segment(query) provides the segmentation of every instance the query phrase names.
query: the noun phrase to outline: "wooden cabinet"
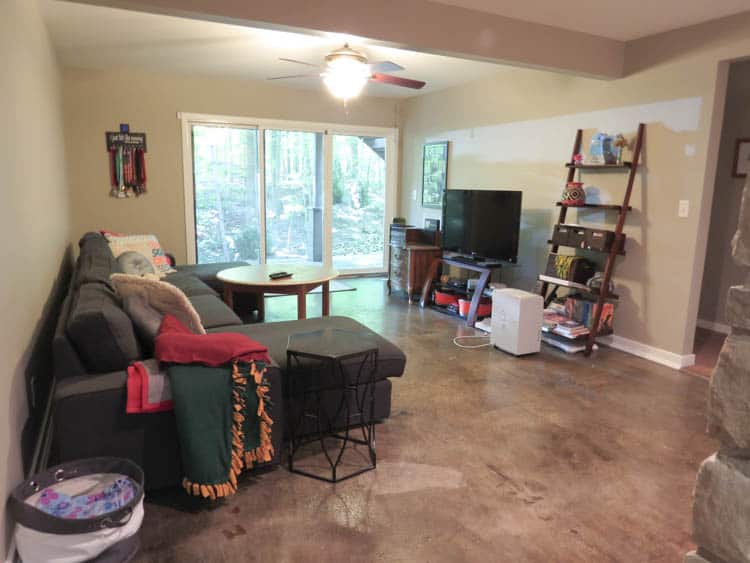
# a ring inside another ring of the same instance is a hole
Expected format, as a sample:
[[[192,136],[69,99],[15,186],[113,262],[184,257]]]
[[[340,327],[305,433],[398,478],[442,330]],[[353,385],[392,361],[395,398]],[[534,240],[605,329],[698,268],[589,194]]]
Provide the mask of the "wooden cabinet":
[[[414,227],[392,225],[390,231],[388,289],[390,293],[394,291],[404,291],[411,303],[415,294],[420,291],[424,283],[427,272],[434,259],[442,257],[442,250],[436,244],[435,234]]]

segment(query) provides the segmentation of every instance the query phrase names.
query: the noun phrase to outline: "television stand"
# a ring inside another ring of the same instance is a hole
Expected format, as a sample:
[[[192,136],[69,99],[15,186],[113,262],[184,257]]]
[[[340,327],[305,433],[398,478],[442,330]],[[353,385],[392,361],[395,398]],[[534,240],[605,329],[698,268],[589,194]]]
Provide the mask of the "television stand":
[[[466,257],[453,256],[449,257],[444,256],[439,258],[434,259],[430,265],[426,275],[420,302],[420,307],[424,308],[431,303],[431,290],[433,285],[438,277],[438,269],[444,264],[463,269],[479,272],[480,276],[474,291],[466,321],[467,326],[473,327],[477,317],[477,312],[479,304],[493,270],[503,267],[501,263],[485,263],[477,262]]]
[[[484,258],[479,256],[457,255],[449,257],[453,260],[461,263],[470,264],[478,264],[484,261]]]

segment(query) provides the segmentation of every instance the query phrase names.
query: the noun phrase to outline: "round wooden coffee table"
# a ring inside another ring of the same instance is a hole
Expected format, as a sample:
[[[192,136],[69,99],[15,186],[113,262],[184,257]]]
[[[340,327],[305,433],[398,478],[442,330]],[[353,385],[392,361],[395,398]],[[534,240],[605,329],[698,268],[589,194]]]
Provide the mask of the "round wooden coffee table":
[[[272,264],[270,265],[251,265],[221,270],[216,277],[223,282],[225,303],[232,309],[234,303],[233,294],[238,293],[253,293],[257,295],[258,320],[264,320],[264,293],[275,293],[297,295],[298,320],[306,318],[306,294],[322,285],[322,316],[328,316],[330,308],[330,294],[329,281],[339,276],[338,271],[329,267],[299,264]],[[268,274],[283,271],[294,274],[290,277],[271,281]]]

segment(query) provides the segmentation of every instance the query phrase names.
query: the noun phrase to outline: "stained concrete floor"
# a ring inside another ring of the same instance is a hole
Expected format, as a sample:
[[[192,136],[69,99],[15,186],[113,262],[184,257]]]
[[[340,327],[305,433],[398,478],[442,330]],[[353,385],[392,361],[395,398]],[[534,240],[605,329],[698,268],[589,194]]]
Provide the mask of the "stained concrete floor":
[[[452,345],[454,335],[475,333],[461,327],[457,319],[386,296],[383,279],[352,280],[358,291],[332,295],[332,313],[352,316],[397,343],[408,357],[405,377],[393,380],[393,413],[377,430],[378,469],[334,486],[289,473],[283,467],[245,478],[237,495],[208,509],[195,506],[179,491],[151,495],[147,503],[139,562],[304,561],[336,562],[567,561],[678,562],[690,547],[691,492],[698,464],[717,447],[704,433],[707,379],[669,369],[605,347],[590,358],[566,355],[545,346],[539,355],[519,359],[489,348],[463,350]],[[268,300],[268,321],[295,318],[294,297]],[[309,296],[308,314],[320,311],[320,296]]]

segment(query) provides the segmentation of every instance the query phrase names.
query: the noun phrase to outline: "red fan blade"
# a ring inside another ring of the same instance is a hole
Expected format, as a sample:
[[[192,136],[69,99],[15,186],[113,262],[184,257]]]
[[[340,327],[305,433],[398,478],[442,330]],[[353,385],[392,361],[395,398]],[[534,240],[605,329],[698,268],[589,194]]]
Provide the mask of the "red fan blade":
[[[267,78],[267,80],[281,80],[285,79],[304,78],[316,77],[316,78],[320,75],[316,74],[298,74],[296,75],[287,75],[283,76],[271,77]]]
[[[426,83],[422,81],[414,80],[381,73],[373,73],[370,80],[377,82],[415,89],[420,89],[426,85]]]

